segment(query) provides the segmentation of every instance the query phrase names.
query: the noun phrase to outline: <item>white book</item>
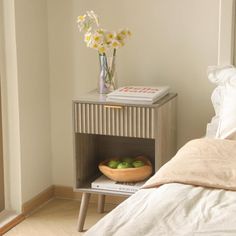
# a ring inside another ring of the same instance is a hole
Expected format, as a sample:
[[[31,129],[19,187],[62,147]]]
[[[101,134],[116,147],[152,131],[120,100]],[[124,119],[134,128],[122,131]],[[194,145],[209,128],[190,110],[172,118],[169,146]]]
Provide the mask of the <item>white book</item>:
[[[92,181],[91,187],[95,189],[108,190],[113,191],[117,191],[133,193],[137,191],[142,187],[145,182],[146,181],[138,182],[117,182],[110,179],[103,175],[102,175],[93,182]]]
[[[140,86],[126,86],[118,89],[112,92],[107,95],[106,101],[116,102],[123,103],[146,104],[152,104],[169,93],[169,87],[167,86],[154,87]]]

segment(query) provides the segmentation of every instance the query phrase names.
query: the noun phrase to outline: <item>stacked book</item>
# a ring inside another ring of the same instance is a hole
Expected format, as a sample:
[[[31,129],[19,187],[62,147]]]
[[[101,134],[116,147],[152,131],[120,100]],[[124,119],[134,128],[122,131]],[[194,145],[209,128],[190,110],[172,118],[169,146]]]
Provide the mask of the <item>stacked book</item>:
[[[92,181],[91,187],[94,189],[106,190],[124,192],[134,193],[137,191],[142,187],[145,182],[146,181],[138,182],[117,182],[110,179],[103,175],[102,175],[93,182]]]
[[[106,101],[113,102],[123,103],[136,104],[152,104],[163,97],[167,94],[169,93],[169,87],[165,86],[156,87],[136,86],[126,86],[118,89],[112,92],[107,95]]]

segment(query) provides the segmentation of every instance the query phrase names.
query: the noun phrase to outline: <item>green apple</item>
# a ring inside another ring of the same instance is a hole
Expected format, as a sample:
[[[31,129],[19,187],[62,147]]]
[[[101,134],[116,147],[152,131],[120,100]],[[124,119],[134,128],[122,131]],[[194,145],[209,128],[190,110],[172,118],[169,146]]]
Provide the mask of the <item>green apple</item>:
[[[133,168],[132,164],[125,162],[121,162],[117,167],[117,169],[122,169],[129,168]]]
[[[113,169],[116,169],[117,167],[120,163],[120,161],[116,160],[110,160],[107,164],[107,166]]]
[[[122,158],[122,162],[126,162],[131,164],[134,160],[134,158],[130,157],[124,157],[126,158]]]
[[[144,166],[146,164],[144,162],[140,160],[137,160],[132,163],[133,167],[137,168],[140,167]]]

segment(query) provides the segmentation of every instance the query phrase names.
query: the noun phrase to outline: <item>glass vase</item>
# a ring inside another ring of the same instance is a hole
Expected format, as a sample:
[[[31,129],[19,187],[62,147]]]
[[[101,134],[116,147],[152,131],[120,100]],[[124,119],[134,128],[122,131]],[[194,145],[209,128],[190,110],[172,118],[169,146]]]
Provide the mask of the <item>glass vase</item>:
[[[99,93],[101,94],[105,94],[109,93],[113,91],[117,88],[117,83],[115,73],[116,75],[115,66],[115,56],[114,54],[110,56],[103,54],[99,54],[100,73],[99,76]]]

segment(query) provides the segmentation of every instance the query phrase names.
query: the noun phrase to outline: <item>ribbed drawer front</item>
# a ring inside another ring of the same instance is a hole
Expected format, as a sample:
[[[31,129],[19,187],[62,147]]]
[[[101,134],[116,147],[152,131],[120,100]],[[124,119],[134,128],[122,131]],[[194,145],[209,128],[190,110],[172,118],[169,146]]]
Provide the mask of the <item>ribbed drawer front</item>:
[[[82,103],[74,103],[75,115],[75,132],[79,133],[98,134],[105,135],[122,136],[129,137],[150,138],[154,138],[154,108],[143,107],[125,106],[110,106],[98,104]]]

